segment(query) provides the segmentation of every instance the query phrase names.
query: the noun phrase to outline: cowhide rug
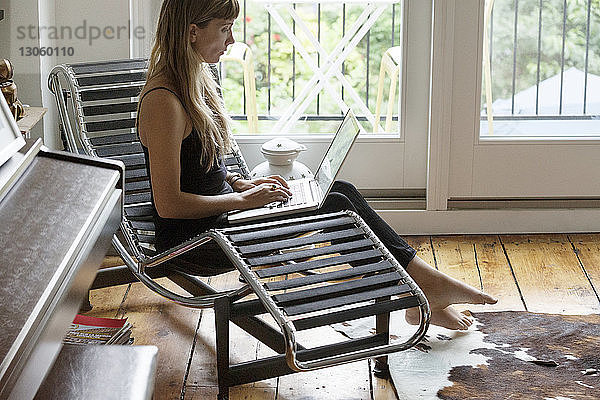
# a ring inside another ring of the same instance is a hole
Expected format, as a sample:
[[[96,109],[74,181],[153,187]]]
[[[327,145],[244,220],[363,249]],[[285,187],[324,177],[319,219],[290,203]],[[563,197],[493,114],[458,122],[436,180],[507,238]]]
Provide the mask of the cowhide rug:
[[[558,315],[511,311],[499,312],[474,313],[475,322],[468,332],[457,332],[431,326],[425,339],[413,349],[389,355],[389,361],[391,374],[400,399],[504,399],[538,399],[557,400],[600,399],[600,315]],[[392,340],[409,332],[411,328],[404,324],[400,313],[392,318]],[[336,325],[335,329],[351,337],[356,337],[365,326],[359,323],[348,326]]]

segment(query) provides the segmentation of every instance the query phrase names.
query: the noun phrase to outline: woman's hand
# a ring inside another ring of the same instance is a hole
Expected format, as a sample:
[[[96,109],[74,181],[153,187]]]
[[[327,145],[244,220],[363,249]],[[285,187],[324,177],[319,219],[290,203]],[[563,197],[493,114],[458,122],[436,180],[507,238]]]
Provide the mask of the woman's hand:
[[[280,184],[269,181],[271,183],[258,183],[240,193],[240,195],[244,203],[244,208],[252,208],[261,207],[269,203],[285,201],[291,197],[291,193],[288,188]],[[254,180],[244,182],[254,182]],[[258,178],[262,180],[266,178]]]
[[[275,184],[281,186],[286,189],[290,188],[285,179],[277,175],[272,175],[274,176],[256,178],[251,180],[238,179],[234,183],[232,187],[237,192],[243,192],[252,188],[258,186],[262,184]]]

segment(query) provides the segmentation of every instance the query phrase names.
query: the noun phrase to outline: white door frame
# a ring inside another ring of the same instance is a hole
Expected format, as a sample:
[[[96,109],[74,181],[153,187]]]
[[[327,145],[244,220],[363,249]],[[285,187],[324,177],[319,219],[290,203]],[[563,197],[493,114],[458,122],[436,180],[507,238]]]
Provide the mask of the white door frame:
[[[596,138],[515,138],[511,140],[491,137],[479,138],[482,71],[483,26],[485,2],[481,0],[446,0],[434,2],[434,18],[432,64],[432,83],[429,173],[428,188],[428,210],[446,210],[448,200],[467,200],[484,202],[489,199],[499,199],[565,198],[586,200],[600,198],[600,140]]]

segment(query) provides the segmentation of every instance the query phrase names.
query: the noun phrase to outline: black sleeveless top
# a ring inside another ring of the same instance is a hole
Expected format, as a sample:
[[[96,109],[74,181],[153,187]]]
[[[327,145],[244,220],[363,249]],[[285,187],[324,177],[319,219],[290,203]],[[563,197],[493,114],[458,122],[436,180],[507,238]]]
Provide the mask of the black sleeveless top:
[[[233,192],[232,188],[225,180],[227,172],[223,159],[219,158],[218,162],[208,173],[200,161],[201,148],[202,144],[195,127],[190,134],[182,140],[180,155],[180,191],[200,195],[219,195]],[[222,216],[218,215],[199,219],[176,219],[160,217],[156,209],[150,182],[153,217],[156,229],[155,245],[156,250],[160,252],[177,245],[215,226]],[[148,149],[142,144],[148,176],[151,175]],[[155,90],[161,89],[169,91],[179,98],[177,94],[168,88],[164,87],[155,87],[146,92],[140,99],[140,109],[143,98],[149,93]]]

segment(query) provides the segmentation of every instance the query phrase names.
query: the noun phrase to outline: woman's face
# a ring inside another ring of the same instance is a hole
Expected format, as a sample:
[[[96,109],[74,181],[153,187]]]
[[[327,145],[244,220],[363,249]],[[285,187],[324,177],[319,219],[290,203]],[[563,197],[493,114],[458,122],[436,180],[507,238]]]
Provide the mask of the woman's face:
[[[232,27],[235,20],[228,20],[216,18],[210,21],[204,28],[200,28],[195,24],[190,25],[190,41],[193,48],[207,63],[217,63],[226,50],[229,45],[235,42],[232,32]]]

